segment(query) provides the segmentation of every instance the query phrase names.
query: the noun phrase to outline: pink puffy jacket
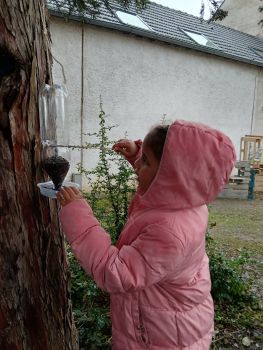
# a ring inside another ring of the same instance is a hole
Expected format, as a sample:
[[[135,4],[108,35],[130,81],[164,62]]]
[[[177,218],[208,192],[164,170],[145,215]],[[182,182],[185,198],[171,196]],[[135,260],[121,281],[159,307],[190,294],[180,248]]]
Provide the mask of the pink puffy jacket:
[[[211,287],[208,258],[205,252],[205,236],[208,218],[208,212],[206,204],[214,200],[227,181],[235,162],[235,152],[230,139],[220,132],[203,125],[176,120],[169,128],[160,165],[157,174],[145,195],[136,194],[130,206],[128,219],[116,246],[112,245],[110,237],[102,228],[85,200],[78,200],[70,203],[61,210],[60,217],[64,231],[75,255],[83,267],[101,288],[111,293],[111,307],[113,350],[139,350],[143,349],[162,350],[188,349],[197,350],[209,350],[213,328],[214,309],[210,291]]]

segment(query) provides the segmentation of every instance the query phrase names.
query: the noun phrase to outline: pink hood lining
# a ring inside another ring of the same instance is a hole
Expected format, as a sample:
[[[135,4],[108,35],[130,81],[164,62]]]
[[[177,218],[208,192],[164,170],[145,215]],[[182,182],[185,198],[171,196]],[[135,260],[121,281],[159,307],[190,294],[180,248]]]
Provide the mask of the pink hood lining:
[[[170,125],[166,139],[163,152],[158,171],[152,183],[146,193],[142,195],[138,194],[138,198],[141,205],[148,207],[160,207],[174,209],[182,209],[194,207],[209,203],[214,200],[221,191],[228,180],[235,163],[236,158],[234,146],[229,138],[219,130],[214,129],[202,124],[179,120]]]

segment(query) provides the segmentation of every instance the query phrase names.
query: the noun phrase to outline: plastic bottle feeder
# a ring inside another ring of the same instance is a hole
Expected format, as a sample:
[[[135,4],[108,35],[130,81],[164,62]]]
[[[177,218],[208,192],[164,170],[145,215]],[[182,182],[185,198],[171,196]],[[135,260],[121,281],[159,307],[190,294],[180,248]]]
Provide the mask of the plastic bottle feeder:
[[[65,85],[46,85],[40,90],[39,101],[40,129],[42,144],[42,157],[41,164],[44,171],[49,177],[51,181],[36,184],[39,188],[42,195],[51,198],[56,198],[56,194],[62,186],[68,187],[69,186],[79,187],[79,185],[73,182],[65,180],[70,167],[69,158],[70,160],[70,151],[68,146],[69,142],[68,124],[66,120],[65,105],[65,100],[67,96],[67,91]]]

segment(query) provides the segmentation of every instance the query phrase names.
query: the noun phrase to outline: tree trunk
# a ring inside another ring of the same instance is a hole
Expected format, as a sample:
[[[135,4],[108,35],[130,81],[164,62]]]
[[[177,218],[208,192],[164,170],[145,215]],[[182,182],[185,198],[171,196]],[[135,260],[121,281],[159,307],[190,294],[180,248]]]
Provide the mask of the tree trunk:
[[[76,334],[73,323],[68,284],[69,278],[63,237],[59,229],[56,201],[47,199],[39,194],[36,184],[43,181],[43,173],[40,165],[41,159],[38,107],[38,93],[41,85],[51,81],[51,62],[49,29],[47,27],[47,12],[44,0],[0,0],[0,190],[1,194],[0,199],[0,350],[52,350],[77,349]]]

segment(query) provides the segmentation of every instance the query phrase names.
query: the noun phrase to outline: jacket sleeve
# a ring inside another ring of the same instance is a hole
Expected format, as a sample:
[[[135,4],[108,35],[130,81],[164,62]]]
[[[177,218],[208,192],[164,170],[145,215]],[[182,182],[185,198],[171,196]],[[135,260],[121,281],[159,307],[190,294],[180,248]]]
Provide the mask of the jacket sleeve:
[[[141,157],[142,149],[141,150],[142,146],[142,142],[139,138],[139,140],[134,141],[138,148],[138,150],[136,154],[134,156],[130,157],[126,157],[126,160],[131,164],[134,169],[135,166],[134,165],[137,160]]]
[[[131,291],[137,289],[142,289],[158,282],[171,272],[173,272],[177,269],[183,256],[183,245],[177,238],[168,231],[164,231],[164,228],[160,225],[150,225],[145,228],[131,245],[125,245],[119,249],[112,245],[111,239],[108,233],[106,233],[94,216],[91,209],[85,200],[77,200],[65,206],[60,212],[60,218],[64,232],[71,247],[74,254],[84,269],[95,281],[101,288],[111,293],[115,293]]]

